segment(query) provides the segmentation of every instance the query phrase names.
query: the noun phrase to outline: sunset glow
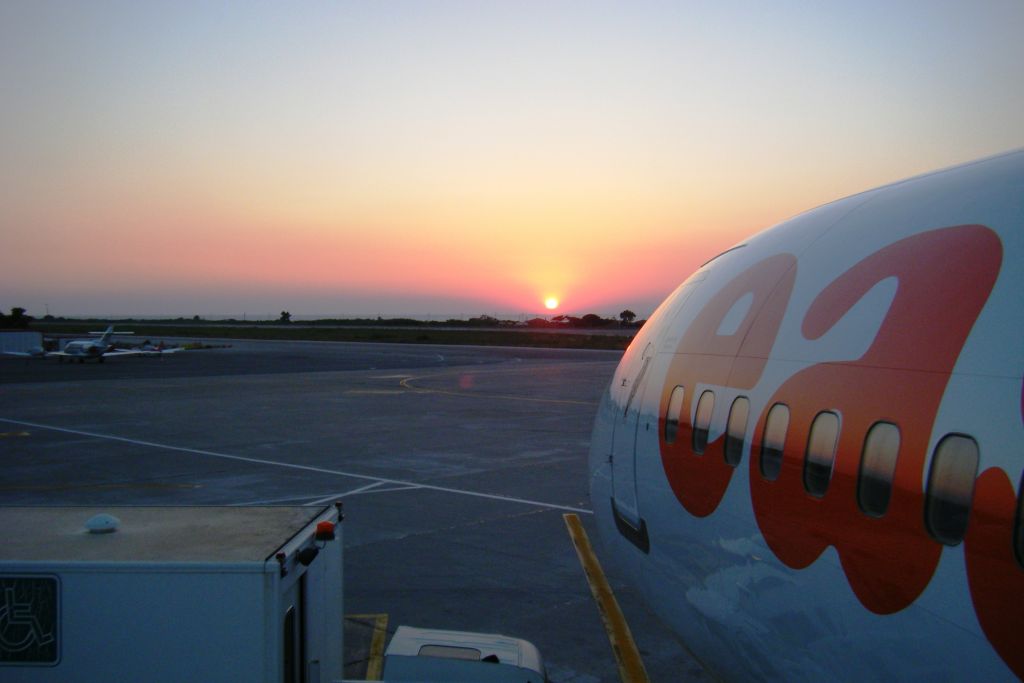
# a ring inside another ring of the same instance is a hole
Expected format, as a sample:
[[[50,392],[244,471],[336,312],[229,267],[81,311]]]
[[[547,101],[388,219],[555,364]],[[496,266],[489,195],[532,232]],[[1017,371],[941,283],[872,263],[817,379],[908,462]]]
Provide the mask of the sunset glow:
[[[3,3],[0,13],[0,84],[8,95],[0,115],[0,310],[22,305],[32,315],[259,316],[289,310],[296,316],[410,315],[441,318],[485,313],[525,319],[557,294],[573,293],[565,314],[615,316],[625,308],[643,318],[696,267],[748,235],[819,204],[886,182],[1023,145],[1024,91],[1019,85],[1024,4],[985,2],[936,10],[925,2],[773,7],[770,13],[757,3],[509,4],[440,2],[435,4],[332,3],[311,8],[82,3],[48,2]]]
[[[549,310],[554,310],[558,308],[559,302],[557,298],[553,297],[547,297],[544,302],[545,308]]]

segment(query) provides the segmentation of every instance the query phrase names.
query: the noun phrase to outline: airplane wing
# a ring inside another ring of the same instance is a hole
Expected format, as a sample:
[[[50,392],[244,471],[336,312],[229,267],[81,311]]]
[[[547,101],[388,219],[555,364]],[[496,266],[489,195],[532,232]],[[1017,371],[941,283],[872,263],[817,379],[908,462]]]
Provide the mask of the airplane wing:
[[[115,356],[140,355],[145,352],[138,350],[117,350],[113,351],[107,351],[100,354],[78,353],[69,353],[62,351],[52,351],[45,354],[46,357],[60,357],[80,359],[93,359],[101,357],[105,358]]]
[[[180,346],[166,347],[161,344],[161,345],[147,347],[143,347],[138,351],[142,354],[148,356],[162,356],[160,355],[175,353],[186,350],[185,348]]]

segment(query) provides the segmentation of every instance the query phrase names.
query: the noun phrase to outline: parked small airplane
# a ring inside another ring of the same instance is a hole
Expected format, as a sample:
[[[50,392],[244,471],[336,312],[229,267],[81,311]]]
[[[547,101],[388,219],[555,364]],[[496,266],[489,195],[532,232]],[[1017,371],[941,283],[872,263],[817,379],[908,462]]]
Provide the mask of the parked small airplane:
[[[140,355],[142,351],[134,349],[116,349],[112,341],[114,334],[114,326],[110,325],[104,332],[94,332],[90,334],[99,335],[99,339],[78,339],[67,342],[61,351],[46,352],[46,357],[57,357],[61,363],[66,358],[73,360],[77,359],[79,363],[84,363],[88,359],[93,359],[101,363],[108,357],[119,356]],[[134,334],[132,332],[119,332],[118,335]]]
[[[163,341],[161,341],[154,345],[147,340],[138,348],[138,352],[142,355],[148,357],[160,357],[166,354],[173,354],[185,350],[182,346],[177,346],[167,347]]]
[[[1024,676],[1024,397],[1024,305],[1024,149],[885,186],[819,207],[766,230],[705,263],[661,305],[628,348],[600,405],[590,450],[591,496],[597,524],[612,557],[658,613],[714,674],[729,680],[1009,680]]]

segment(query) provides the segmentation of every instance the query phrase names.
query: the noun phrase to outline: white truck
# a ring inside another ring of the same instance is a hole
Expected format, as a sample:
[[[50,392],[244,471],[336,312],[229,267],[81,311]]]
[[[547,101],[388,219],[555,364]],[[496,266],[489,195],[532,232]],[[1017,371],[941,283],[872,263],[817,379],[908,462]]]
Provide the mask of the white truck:
[[[0,508],[0,680],[7,682],[140,681],[244,681],[274,683],[330,683],[343,680],[342,546],[340,505],[317,508],[291,506],[242,507]],[[385,654],[384,681],[507,681],[543,683],[543,666],[535,648],[524,640],[499,636],[399,627]]]

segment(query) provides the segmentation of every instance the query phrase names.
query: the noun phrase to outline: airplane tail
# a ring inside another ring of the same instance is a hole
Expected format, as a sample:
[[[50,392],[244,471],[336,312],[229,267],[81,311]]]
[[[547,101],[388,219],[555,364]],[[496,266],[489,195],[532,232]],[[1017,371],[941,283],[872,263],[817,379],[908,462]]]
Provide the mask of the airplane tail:
[[[100,336],[100,343],[109,345],[112,344],[112,337],[115,335],[113,323],[103,332],[94,331],[89,334]],[[135,333],[128,331],[122,331],[115,333],[119,335],[130,335]]]

